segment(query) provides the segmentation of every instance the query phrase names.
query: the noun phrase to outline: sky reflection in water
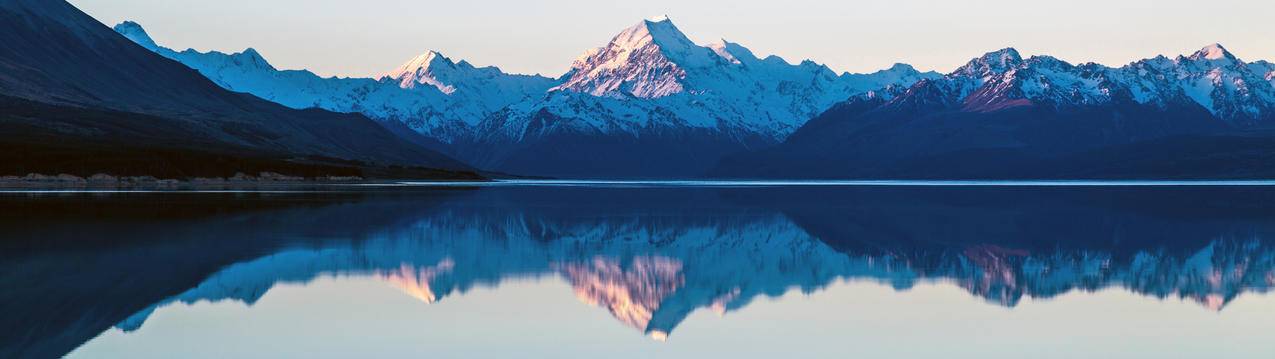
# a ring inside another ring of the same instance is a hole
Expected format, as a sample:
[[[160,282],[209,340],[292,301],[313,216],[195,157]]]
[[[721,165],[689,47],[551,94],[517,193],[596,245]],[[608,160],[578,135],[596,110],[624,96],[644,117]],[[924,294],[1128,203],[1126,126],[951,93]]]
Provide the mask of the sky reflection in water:
[[[181,199],[160,193],[94,197],[86,207],[79,197],[6,198],[31,214],[4,216],[13,260],[5,260],[5,301],[27,309],[6,318],[5,353],[36,356],[112,357],[358,355],[524,356],[541,357],[616,355],[624,357],[723,355],[746,357],[803,354],[807,356],[1121,356],[1261,355],[1275,349],[1263,335],[1275,324],[1275,299],[1265,295],[1275,281],[1275,249],[1267,238],[1275,227],[1275,191],[1260,187],[1126,187],[1120,188],[803,186],[615,188],[506,186],[476,189],[395,188],[336,193],[209,194]]]

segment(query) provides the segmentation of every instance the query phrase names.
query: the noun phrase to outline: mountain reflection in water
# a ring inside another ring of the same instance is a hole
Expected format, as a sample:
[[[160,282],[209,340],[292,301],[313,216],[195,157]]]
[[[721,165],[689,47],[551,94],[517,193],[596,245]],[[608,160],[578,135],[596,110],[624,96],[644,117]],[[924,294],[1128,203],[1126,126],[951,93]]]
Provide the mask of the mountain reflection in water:
[[[1121,288],[1149,297],[1187,299],[1208,310],[1219,310],[1244,293],[1265,293],[1275,284],[1275,247],[1269,239],[1275,224],[1275,190],[1255,187],[1193,188],[938,188],[847,187],[809,188],[509,188],[435,190],[422,188],[333,193],[198,195],[157,194],[89,197],[11,197],[0,199],[5,242],[3,356],[53,357],[63,355],[113,326],[128,332],[142,328],[153,311],[172,303],[236,301],[252,305],[281,283],[306,283],[325,276],[374,277],[427,304],[479,287],[494,287],[509,279],[559,277],[571,286],[581,302],[605,309],[618,321],[656,339],[666,339],[693,312],[702,308],[723,314],[744,309],[757,298],[780,296],[794,289],[810,294],[842,280],[871,281],[906,290],[921,283],[953,284],[996,305],[1014,308],[1023,298],[1049,298],[1069,292]]]

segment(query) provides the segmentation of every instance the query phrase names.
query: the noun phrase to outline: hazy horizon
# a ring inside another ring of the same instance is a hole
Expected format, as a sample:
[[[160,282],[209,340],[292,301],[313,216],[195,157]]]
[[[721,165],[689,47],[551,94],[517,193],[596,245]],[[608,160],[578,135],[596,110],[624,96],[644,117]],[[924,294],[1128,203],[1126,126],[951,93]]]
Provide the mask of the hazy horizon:
[[[1249,3],[1237,0],[1215,1],[1206,12],[1186,0],[1159,1],[1141,0],[1118,3],[1093,1],[1025,3],[1007,0],[988,0],[959,4],[928,0],[852,4],[797,0],[781,6],[759,1],[681,3],[669,0],[600,3],[582,0],[427,4],[417,5],[407,0],[370,0],[358,5],[347,2],[286,0],[263,2],[240,0],[209,2],[182,0],[70,0],[75,5],[109,26],[128,19],[139,22],[163,47],[238,52],[252,46],[280,69],[307,69],[324,76],[368,77],[383,73],[428,50],[436,50],[456,61],[465,60],[478,66],[496,66],[507,72],[559,76],[583,51],[603,45],[623,29],[653,16],[667,15],[693,40],[701,45],[722,38],[747,46],[760,56],[777,55],[795,64],[807,58],[841,72],[871,72],[904,62],[924,71],[947,72],[984,53],[1007,47],[1016,48],[1025,55],[1050,55],[1074,63],[1094,62],[1114,66],[1157,55],[1189,54],[1208,44],[1220,43],[1244,60],[1275,59],[1275,47],[1262,39],[1275,38],[1275,28],[1264,25],[1266,14],[1275,13],[1275,3]]]

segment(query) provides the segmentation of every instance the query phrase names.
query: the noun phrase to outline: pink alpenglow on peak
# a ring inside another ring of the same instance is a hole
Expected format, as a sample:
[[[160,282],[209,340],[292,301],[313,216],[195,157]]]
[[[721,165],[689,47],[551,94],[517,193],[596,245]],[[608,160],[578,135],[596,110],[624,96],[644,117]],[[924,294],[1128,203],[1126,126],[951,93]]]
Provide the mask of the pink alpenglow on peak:
[[[455,65],[452,61],[435,51],[431,50],[423,54],[415,57],[383,77],[396,80],[401,88],[408,89],[414,88],[418,85],[425,85],[432,86],[449,95],[456,91],[455,87],[441,82],[434,77],[433,71],[446,67],[454,67]]]
[[[1220,44],[1214,43],[1203,48],[1191,57],[1198,59],[1214,60],[1235,59],[1234,55],[1233,55]]]
[[[587,93],[596,96],[630,95],[641,98],[658,98],[682,92],[685,88],[681,80],[687,76],[684,66],[705,64],[714,61],[710,51],[694,44],[667,18],[658,21],[646,20],[623,31],[606,46],[586,52],[573,66],[568,80],[553,89]]]

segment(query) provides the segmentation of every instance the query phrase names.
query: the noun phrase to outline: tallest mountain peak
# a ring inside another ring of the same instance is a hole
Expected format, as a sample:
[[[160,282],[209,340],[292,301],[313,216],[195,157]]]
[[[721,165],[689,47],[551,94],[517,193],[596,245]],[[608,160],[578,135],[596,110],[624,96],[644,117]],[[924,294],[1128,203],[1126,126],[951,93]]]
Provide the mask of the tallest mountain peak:
[[[679,47],[694,46],[693,42],[666,16],[656,18],[645,20],[623,31],[612,40],[611,46],[628,49],[634,49],[639,48],[649,43],[653,43],[662,47]]]
[[[712,50],[695,44],[665,16],[658,18],[644,20],[624,30],[613,38],[606,46],[590,51],[576,61],[567,80],[554,89],[587,93],[599,96],[625,94],[642,98],[657,98],[683,92],[683,80],[687,75],[687,69],[707,66],[721,60]]]
[[[396,78],[404,74],[412,73],[420,71],[425,71],[442,66],[448,66],[452,65],[451,60],[436,51],[430,50],[411,59],[387,75]]]
[[[436,51],[431,50],[417,56],[385,75],[385,77],[397,81],[402,88],[414,88],[418,85],[426,85],[434,87],[446,94],[450,94],[455,91],[455,87],[440,81],[438,77],[451,71],[457,65],[449,59]]]

